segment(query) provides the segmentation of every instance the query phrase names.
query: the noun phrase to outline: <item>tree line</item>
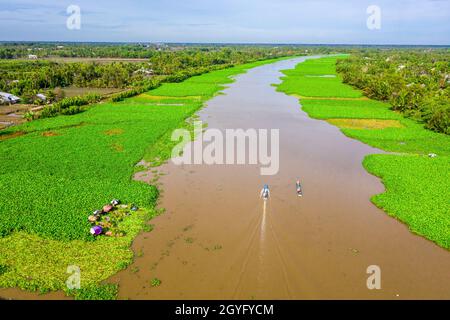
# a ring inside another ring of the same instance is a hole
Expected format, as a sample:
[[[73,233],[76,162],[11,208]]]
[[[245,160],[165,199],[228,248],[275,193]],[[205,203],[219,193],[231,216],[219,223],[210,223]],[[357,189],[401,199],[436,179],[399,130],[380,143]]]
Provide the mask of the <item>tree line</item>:
[[[370,98],[389,102],[394,110],[398,111],[407,116],[423,122],[426,128],[439,132],[450,134],[450,51],[446,49],[425,49],[409,50],[393,49],[389,50],[363,50],[352,54],[349,58],[337,61],[337,70],[343,75],[343,81],[360,89]]]
[[[43,92],[50,96],[55,97],[52,91],[56,88],[63,88],[68,86],[98,88],[131,88],[139,86],[141,82],[153,76],[167,76],[176,75],[186,70],[191,73],[198,69],[202,69],[217,66],[233,65],[252,61],[289,55],[302,54],[305,49],[292,47],[260,47],[254,46],[232,47],[188,47],[176,47],[169,50],[151,50],[151,54],[146,61],[131,62],[117,61],[105,63],[104,61],[74,62],[46,60],[28,60],[6,59],[0,60],[0,90],[11,93],[22,98],[23,102],[32,103],[35,95],[39,92]],[[102,46],[72,45],[70,50],[78,57],[85,50],[106,50],[103,54],[111,57],[118,56],[123,57],[122,52],[128,52],[132,46],[128,45]],[[22,50],[25,45],[18,46],[10,45],[2,50]]]

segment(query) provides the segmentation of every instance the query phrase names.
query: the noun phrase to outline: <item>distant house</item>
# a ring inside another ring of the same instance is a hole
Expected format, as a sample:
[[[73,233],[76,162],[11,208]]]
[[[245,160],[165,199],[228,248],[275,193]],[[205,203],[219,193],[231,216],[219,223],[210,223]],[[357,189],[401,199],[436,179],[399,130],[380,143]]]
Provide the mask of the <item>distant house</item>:
[[[59,45],[58,44],[57,49],[62,49],[65,47],[63,45]]]
[[[37,98],[42,101],[45,102],[47,101],[47,97],[43,94],[39,93],[37,95],[36,93],[36,98]]]
[[[38,59],[37,55],[29,54],[28,57],[28,59],[34,60]]]
[[[135,71],[134,70],[134,74],[143,74],[143,75],[148,77],[153,75],[153,73],[154,73],[152,69],[140,68],[142,69],[139,69]]]
[[[20,98],[11,94],[3,92],[0,92],[0,103],[5,104],[14,104],[20,101]]]

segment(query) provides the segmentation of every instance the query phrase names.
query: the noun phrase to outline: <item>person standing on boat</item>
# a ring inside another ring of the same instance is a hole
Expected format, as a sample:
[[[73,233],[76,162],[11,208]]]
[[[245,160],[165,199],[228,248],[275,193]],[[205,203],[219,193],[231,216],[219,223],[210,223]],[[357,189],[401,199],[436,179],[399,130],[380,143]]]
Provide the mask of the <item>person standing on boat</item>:
[[[268,199],[270,195],[269,187],[266,183],[261,191],[260,196],[260,197],[264,199],[265,200],[267,200]]]
[[[296,191],[298,196],[301,197],[303,196],[303,193],[301,184],[299,179],[297,179],[296,184]]]

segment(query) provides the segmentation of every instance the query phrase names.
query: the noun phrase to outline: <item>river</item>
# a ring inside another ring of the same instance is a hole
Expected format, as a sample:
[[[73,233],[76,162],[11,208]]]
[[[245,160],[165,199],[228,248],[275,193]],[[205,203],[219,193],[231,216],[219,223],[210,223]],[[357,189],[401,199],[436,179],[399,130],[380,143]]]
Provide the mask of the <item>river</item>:
[[[383,192],[384,188],[379,179],[366,172],[362,166],[362,160],[367,154],[383,152],[345,136],[335,127],[326,122],[309,118],[301,109],[297,99],[276,91],[272,84],[280,82],[281,70],[292,68],[306,58],[296,58],[258,67],[236,77],[236,81],[209,102],[198,114],[210,127],[222,130],[235,128],[280,129],[280,172],[273,176],[261,176],[258,165],[175,165],[171,161],[158,169],[165,174],[159,179],[164,191],[159,205],[167,211],[151,221],[155,227],[153,231],[139,235],[134,242],[133,249],[137,254],[132,266],[110,279],[120,284],[119,298],[140,299],[377,299],[450,298],[450,253],[429,241],[411,233],[406,226],[374,206],[370,201],[370,196]],[[369,276],[367,268],[373,265],[379,266],[381,273],[381,289],[369,290],[366,283]],[[258,194],[264,183],[270,184],[271,194],[266,209]],[[295,194],[295,182],[298,176],[301,180],[305,195],[300,198]],[[152,287],[149,281],[155,277],[161,280],[161,286]],[[138,174],[136,178],[145,181],[151,179],[146,174]]]

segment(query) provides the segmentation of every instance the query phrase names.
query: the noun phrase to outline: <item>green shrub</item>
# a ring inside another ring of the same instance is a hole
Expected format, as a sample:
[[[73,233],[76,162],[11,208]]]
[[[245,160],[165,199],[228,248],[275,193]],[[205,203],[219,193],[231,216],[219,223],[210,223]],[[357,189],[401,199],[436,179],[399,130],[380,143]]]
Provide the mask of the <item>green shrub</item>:
[[[40,115],[41,118],[48,118],[53,117],[59,114],[67,115],[71,115],[82,112],[84,109],[80,107],[97,102],[101,100],[101,96],[94,93],[83,96],[79,96],[67,98],[53,104],[45,107],[42,111]]]
[[[442,95],[435,98],[431,98],[425,101],[423,105],[422,116],[426,124],[426,128],[439,132],[442,132],[446,134],[450,134],[450,102],[446,96]]]
[[[0,264],[0,276],[7,272],[9,269],[10,268],[6,265],[2,264]]]

